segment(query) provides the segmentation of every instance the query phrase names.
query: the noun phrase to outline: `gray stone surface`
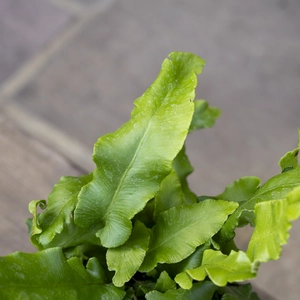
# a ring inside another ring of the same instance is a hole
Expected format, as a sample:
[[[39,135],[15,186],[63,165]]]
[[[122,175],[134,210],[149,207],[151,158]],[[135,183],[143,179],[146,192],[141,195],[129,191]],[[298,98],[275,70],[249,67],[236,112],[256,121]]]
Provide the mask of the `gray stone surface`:
[[[93,21],[46,66],[40,75],[23,88],[15,100],[62,130],[86,144],[91,149],[98,136],[115,129],[129,118],[133,100],[146,89],[158,73],[162,60],[173,50],[191,51],[202,56],[207,60],[207,65],[199,79],[198,96],[223,109],[223,116],[218,122],[216,128],[194,134],[189,139],[191,158],[198,168],[191,180],[200,193],[207,194],[219,192],[222,186],[243,175],[257,175],[264,179],[278,172],[277,161],[282,154],[296,145],[300,108],[299,99],[300,93],[299,86],[300,66],[299,55],[300,47],[298,14],[300,10],[300,2],[292,2],[284,9],[276,2],[270,0],[263,3],[259,1],[241,2],[236,0],[217,2],[186,1],[184,5],[179,1],[135,1],[117,2],[110,11]]]
[[[51,40],[54,36],[60,30],[66,25],[69,18],[69,14],[48,2],[43,0],[0,0],[0,84],[17,70],[24,62],[35,54],[41,47],[45,46],[47,41]]]
[[[157,75],[162,61],[171,51],[187,51],[196,53],[207,60],[207,65],[199,78],[198,97],[206,99],[213,105],[220,107],[224,113],[214,128],[192,134],[188,139],[188,153],[196,169],[191,178],[191,185],[198,194],[219,194],[225,185],[242,176],[253,175],[261,177],[263,181],[280,171],[276,163],[281,155],[297,145],[297,129],[300,125],[300,56],[300,2],[295,0],[261,1],[218,0],[206,1],[153,0],[149,1],[128,0],[118,1],[105,13],[88,22],[82,30],[55,55],[50,58],[46,66],[7,102],[12,101],[53,125],[57,129],[91,149],[98,136],[115,129],[129,118],[133,100],[142,94]],[[300,225],[299,220],[292,231],[290,244],[285,247],[280,261],[263,265],[255,284],[278,299],[294,300],[299,299],[300,289],[298,283],[300,279],[299,267]],[[240,244],[247,248],[246,233],[240,233]]]

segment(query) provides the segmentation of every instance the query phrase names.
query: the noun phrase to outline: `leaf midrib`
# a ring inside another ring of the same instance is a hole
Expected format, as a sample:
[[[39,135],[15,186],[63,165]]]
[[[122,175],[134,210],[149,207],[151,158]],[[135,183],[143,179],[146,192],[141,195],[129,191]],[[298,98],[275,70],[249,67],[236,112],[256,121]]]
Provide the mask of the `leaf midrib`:
[[[178,230],[177,232],[170,236],[169,234],[168,238],[163,240],[163,242],[158,245],[154,247],[149,249],[147,253],[147,255],[153,251],[154,250],[160,247],[168,242],[176,235],[176,236],[184,230],[186,230],[196,225],[197,225],[202,222],[205,224],[207,224],[207,222],[202,219],[198,216],[196,217],[200,219],[198,219],[197,222],[192,223],[188,226],[183,228],[182,227],[181,225],[179,232]],[[202,243],[197,245],[199,246],[205,243],[206,241],[205,241]],[[222,225],[224,223],[223,221]],[[213,223],[215,223],[214,221]],[[196,245],[195,247],[197,247]]]
[[[115,205],[114,204],[123,185],[128,173],[131,169],[136,160],[137,157],[147,135],[150,127],[152,126],[152,119],[156,112],[152,115],[152,118],[150,119],[146,129],[140,141],[132,158],[132,159],[129,164],[122,176],[110,202],[106,210],[106,212],[104,216],[103,217],[104,220],[106,220],[107,216],[110,212],[111,211],[111,207]]]

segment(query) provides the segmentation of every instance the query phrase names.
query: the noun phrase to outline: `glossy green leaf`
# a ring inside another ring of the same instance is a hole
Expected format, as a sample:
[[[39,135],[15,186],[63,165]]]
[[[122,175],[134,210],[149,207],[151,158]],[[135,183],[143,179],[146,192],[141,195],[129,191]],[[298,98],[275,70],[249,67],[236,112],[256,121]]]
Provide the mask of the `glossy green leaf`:
[[[246,176],[248,177],[243,177],[234,181],[234,182],[226,187],[223,193],[217,196],[218,199],[220,199],[228,201],[232,201],[240,203],[247,201],[252,198],[257,191],[260,186],[260,179],[256,177],[252,176]]]
[[[188,274],[187,270],[185,271],[180,273],[176,275],[175,280],[179,285],[182,288],[188,290],[192,288],[193,284],[193,278]],[[206,274],[204,273],[203,273],[204,275]]]
[[[56,235],[50,243],[45,246],[45,249],[53,247],[60,247],[65,248],[74,247],[81,244],[89,244],[101,246],[101,244],[99,240],[96,236],[96,232],[99,230],[100,226],[94,227],[92,227],[87,230],[86,228],[82,228],[77,225],[74,223],[74,219],[71,219],[70,223],[65,225],[62,232],[61,233]]]
[[[221,300],[259,300],[257,294],[252,291],[252,287],[251,284],[245,284],[241,285],[229,285],[225,287],[219,289],[218,291],[222,296]]]
[[[157,269],[159,269],[166,270],[173,278],[178,274],[186,270],[195,268],[201,265],[203,254],[203,252],[211,247],[211,239],[204,244],[196,248],[196,250],[189,256],[185,259],[177,263],[171,264],[164,264],[157,267]]]
[[[172,171],[162,182],[158,192],[157,193],[155,197],[154,206],[154,217],[157,221],[157,219],[160,213],[169,209],[175,206],[177,206],[181,205],[185,203],[185,200],[183,192],[177,175],[175,171],[173,169]]]
[[[266,262],[272,259],[275,260],[279,258],[281,251],[281,245],[286,243],[289,235],[288,232],[291,226],[287,219],[287,206],[288,204],[286,199],[280,200],[274,200],[266,202],[257,203],[255,207],[255,212],[256,218],[255,220],[256,226],[250,241],[247,253],[251,260],[254,261]]]
[[[298,157],[300,149],[300,129],[298,129],[298,147],[295,149],[286,153],[279,161],[279,163],[278,163],[282,170],[283,171],[290,170],[290,169],[298,167],[299,163],[298,161]]]
[[[98,265],[91,265],[92,267],[97,269],[97,272],[100,277],[106,282],[110,282],[112,281],[113,273],[108,270],[106,260],[106,255],[107,249],[103,247],[95,245],[89,244],[81,244],[79,245],[74,247],[66,248],[68,249],[63,249],[64,256],[68,259],[73,257],[77,257],[82,261],[86,262],[88,259],[87,267],[87,271],[91,270],[88,267],[89,263],[94,263],[94,259],[96,260]]]
[[[142,211],[135,215],[135,217],[133,218],[133,222],[137,220],[143,223],[147,228],[151,228],[155,225],[154,212],[155,207],[155,203],[154,199],[149,200],[146,205]]]
[[[193,100],[195,96],[195,89],[197,82],[196,73],[201,73],[204,63],[202,59],[192,54],[175,52],[170,54],[168,58],[163,62],[161,71],[155,81],[143,95],[135,101],[135,107],[131,115],[131,119],[115,132],[101,137],[95,145],[93,159],[97,166],[93,180],[83,188],[79,196],[79,202],[75,211],[75,223],[85,228],[99,224],[104,227],[96,233],[104,246],[109,248],[120,246],[129,238],[132,229],[131,220],[146,204],[156,193],[162,180],[171,172],[173,160],[181,149],[187,134],[194,111]]]
[[[186,291],[182,289],[177,289],[179,290],[170,290],[165,293],[163,293],[154,290],[147,293],[145,297],[148,300],[178,300],[187,299],[186,297],[187,293]]]
[[[91,266],[96,264],[94,262],[89,264],[89,272],[85,269],[80,260],[76,257],[66,260],[60,248],[52,248],[40,252],[27,254],[27,253],[16,252],[5,257],[0,257],[0,299],[12,300],[21,299],[28,299],[32,300],[43,299],[68,299],[72,300],[91,299],[100,300],[123,299],[125,292],[111,284],[104,284],[98,276],[96,268]]]
[[[195,269],[189,270],[186,271],[187,276],[179,275],[175,277],[175,281],[180,285],[186,286],[187,285],[186,281],[189,277],[192,282],[192,280],[203,281],[207,275],[215,285],[220,286],[224,286],[228,283],[243,281],[253,278],[257,275],[253,272],[253,264],[245,253],[241,251],[238,252],[232,251],[228,256],[219,251],[209,249],[204,252],[201,266]]]
[[[300,185],[300,169],[299,167],[286,172],[282,173],[275,176],[270,179],[258,189],[252,197],[248,200],[241,203],[234,213],[230,216],[224,225],[218,237],[221,241],[228,241],[234,237],[234,232],[235,228],[239,225],[239,221],[243,212],[245,211],[249,212],[254,211],[255,204],[261,202],[273,200],[281,199],[285,198],[288,193],[296,187]]]
[[[123,300],[136,300],[135,293],[134,289],[132,287],[126,290],[126,295]]]
[[[150,242],[149,249],[140,270],[146,272],[151,270],[159,263],[175,263],[180,261],[192,254],[199,245],[203,244],[207,241],[217,232],[218,232],[227,218],[236,208],[239,205],[236,203],[224,201],[207,200],[202,202],[194,204],[177,206],[170,209],[160,214],[156,225],[153,227]]]
[[[197,129],[209,128],[213,126],[214,126],[216,120],[221,114],[221,112],[219,108],[209,106],[209,104],[204,100],[198,100],[194,102],[195,106],[195,110],[189,131],[191,132]]]
[[[174,170],[175,170],[181,185],[182,190],[184,194],[185,200],[187,204],[195,203],[197,202],[197,198],[195,194],[191,191],[188,184],[187,177],[193,172],[194,168],[192,167],[188,158],[185,151],[185,146],[183,146],[183,147],[178,154],[175,159],[173,165]]]
[[[273,200],[271,201],[258,203],[255,207],[255,222],[256,226],[250,241],[247,253],[252,261],[266,262],[270,260],[275,260],[279,258],[281,254],[282,245],[286,244],[289,237],[289,231],[291,227],[291,221],[295,220],[300,215],[299,211],[294,210],[295,206],[298,210],[300,203],[300,186],[289,193],[286,198],[278,200]]]
[[[145,298],[148,300],[191,300],[200,299],[211,300],[213,296],[213,295],[217,288],[212,282],[206,281],[205,282],[201,282],[197,283],[194,284],[192,289],[188,290],[188,291],[180,288],[176,290],[168,290],[167,292],[163,293],[154,290],[146,294]]]
[[[155,290],[156,290],[163,293],[168,291],[169,290],[176,289],[176,284],[174,280],[172,279],[171,278],[166,271],[163,271],[158,278],[155,286]]]
[[[287,217],[289,221],[294,221],[300,217],[300,186],[296,188],[291,192],[287,194],[288,207],[287,208]]]
[[[29,211],[33,216],[33,218],[32,219],[28,219],[27,222],[29,228],[29,232],[31,237],[31,241],[33,245],[37,247],[39,249],[41,248],[35,237],[36,235],[41,233],[43,231],[42,230],[38,221],[38,214],[37,210],[39,206],[41,209],[45,209],[47,205],[45,200],[34,200],[30,202],[28,207]]]
[[[79,193],[82,187],[92,180],[92,174],[88,174],[80,177],[72,177],[70,176],[62,177],[58,183],[54,187],[48,198],[48,204],[46,210],[38,216],[38,221],[40,229],[40,232],[32,233],[32,234],[37,241],[42,247],[46,248],[46,246],[50,244],[54,237],[62,232],[65,226],[66,226],[72,222],[72,218],[73,212],[77,203]],[[56,244],[55,246],[61,246]]]
[[[141,265],[148,249],[149,241],[150,238],[148,230],[145,225],[136,220],[130,238],[122,245],[116,248],[112,248],[108,249],[106,257],[109,270],[111,271],[115,271],[115,276],[114,274],[113,281],[114,285],[120,287],[124,285],[137,271]]]
[[[225,188],[224,192],[217,196],[216,197],[217,199],[221,199],[229,201],[233,201],[239,203],[240,206],[245,203],[251,199],[260,187],[260,179],[256,177],[252,176],[247,176],[236,180]],[[231,216],[227,220],[221,230],[218,234],[217,237],[221,242],[228,241],[234,237],[234,231],[237,226],[243,226],[249,223],[253,223],[254,215],[252,210],[245,210],[240,210],[238,214],[237,211]]]
[[[107,273],[103,266],[101,265],[99,261],[96,257],[93,257],[89,259],[86,266],[86,271],[92,276],[100,283],[105,283],[108,279],[106,273]]]

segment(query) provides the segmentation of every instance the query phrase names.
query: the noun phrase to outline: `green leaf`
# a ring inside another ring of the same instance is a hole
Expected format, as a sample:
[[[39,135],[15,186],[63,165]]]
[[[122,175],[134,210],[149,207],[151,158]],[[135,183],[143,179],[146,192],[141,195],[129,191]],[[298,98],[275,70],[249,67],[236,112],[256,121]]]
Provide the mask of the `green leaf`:
[[[189,256],[183,260],[177,263],[171,264],[167,264],[160,265],[156,268],[158,269],[162,269],[167,271],[173,278],[178,274],[186,270],[195,268],[201,265],[203,254],[203,252],[211,247],[211,240],[213,239],[211,239],[204,244],[196,248],[196,250]]]
[[[228,283],[243,281],[253,278],[257,275],[253,272],[253,264],[245,253],[241,251],[237,252],[232,250],[228,256],[219,251],[209,249],[204,252],[202,263],[202,265],[195,269],[185,271],[192,282],[192,280],[203,281],[207,275],[215,285],[220,286],[224,286]],[[179,275],[175,277],[175,281],[181,286],[182,283],[184,286],[188,285],[186,281],[187,277],[183,277],[183,275]]]
[[[200,299],[211,300],[213,296],[213,295],[217,288],[212,282],[208,281],[206,281],[202,282],[194,283],[192,288],[188,291],[187,292],[187,298],[185,299],[190,300]]]
[[[300,129],[298,129],[298,147],[295,149],[286,153],[279,161],[279,163],[278,163],[284,173],[287,170],[298,167],[299,163],[298,160],[298,156],[300,149]]]
[[[272,259],[275,260],[279,258],[281,251],[281,245],[286,243],[288,236],[288,231],[291,226],[287,219],[286,213],[288,204],[286,199],[280,200],[274,200],[266,202],[257,203],[255,207],[255,212],[256,218],[255,220],[256,226],[250,241],[247,253],[251,260],[254,261],[266,262]]]
[[[169,291],[167,290],[176,289],[176,284],[174,280],[172,279],[171,278],[166,271],[163,271],[158,278],[155,286],[155,290],[156,290],[163,293]]]
[[[106,271],[100,263],[98,259],[95,257],[93,257],[89,259],[86,266],[86,271],[100,283],[105,283],[107,280]]]
[[[198,129],[208,128],[213,127],[217,118],[221,115],[221,111],[218,108],[209,106],[209,104],[204,100],[198,100],[194,102],[195,106],[195,109],[192,121],[189,130],[189,132],[191,132]]]
[[[193,278],[188,274],[187,270],[183,272],[176,275],[175,280],[179,285],[182,288],[188,290],[192,288],[193,284]],[[205,273],[204,274],[205,276]]]
[[[292,227],[290,222],[299,217],[299,211],[294,211],[295,207],[299,208],[300,202],[300,186],[289,193],[286,198],[278,200],[273,200],[271,201],[258,203],[255,207],[255,222],[256,226],[250,241],[247,252],[248,255],[252,261],[266,262],[270,260],[275,260],[279,258],[281,254],[282,245],[286,244],[289,237],[289,229]]]
[[[155,203],[154,199],[149,200],[146,205],[142,211],[135,215],[134,219],[133,217],[133,222],[137,220],[141,222],[148,228],[152,228],[155,224],[154,215]]]
[[[84,268],[79,258],[76,257],[66,260],[60,248],[52,248],[35,253],[26,253],[16,252],[5,257],[0,257],[0,298],[8,300],[23,299],[37,300],[38,299],[79,299],[102,299],[100,300],[123,299],[125,292],[111,284],[103,284],[101,278],[98,277],[96,268],[90,266],[96,264],[93,262],[88,265],[89,271]]]
[[[218,292],[222,295],[223,295],[221,299],[224,300],[259,300],[258,295],[257,297],[256,293],[252,292],[252,288],[251,284],[240,284],[238,285],[229,285],[225,287],[221,288],[219,288]]]
[[[82,262],[86,262],[88,259],[87,267],[87,271],[91,271],[96,268],[98,276],[100,276],[104,282],[111,282],[114,272],[110,272],[107,267],[106,256],[107,249],[103,247],[90,244],[80,244],[80,245],[73,247],[68,248],[63,250],[64,256],[68,259],[74,257],[78,257]],[[90,263],[91,268],[88,268]]]
[[[294,221],[300,217],[300,186],[293,190],[288,194],[287,195],[288,206],[287,209],[287,217],[289,221]]]
[[[95,145],[93,159],[97,166],[93,180],[83,188],[79,195],[79,202],[75,211],[75,223],[85,228],[100,224],[103,228],[96,233],[104,247],[108,248],[120,246],[129,238],[132,228],[131,220],[146,204],[156,193],[162,180],[171,172],[173,160],[181,149],[187,134],[194,111],[194,105],[192,101],[195,95],[195,89],[197,82],[196,74],[201,72],[204,64],[204,60],[192,54],[175,52],[170,54],[168,59],[164,60],[161,71],[155,81],[143,95],[135,101],[135,107],[132,112],[131,119],[115,132],[101,137]]]
[[[225,223],[218,237],[219,241],[225,242],[228,241],[234,237],[234,230],[238,225],[243,212],[253,212],[256,203],[273,200],[281,199],[285,198],[288,193],[296,187],[300,185],[300,169],[299,167],[286,172],[282,173],[275,176],[270,179],[258,189],[253,196],[249,200],[242,202],[236,210],[228,219]]]
[[[32,244],[38,248],[39,249],[41,248],[39,244],[36,239],[35,235],[39,234],[43,231],[42,230],[38,221],[38,215],[37,210],[39,206],[41,209],[45,209],[47,205],[45,200],[34,200],[30,202],[28,208],[29,208],[29,212],[32,213],[33,217],[32,219],[27,219],[27,222],[31,239]]]
[[[140,270],[145,272],[150,271],[159,263],[175,263],[180,261],[192,254],[199,245],[203,244],[213,236],[217,232],[218,232],[227,218],[236,208],[239,205],[236,203],[224,201],[207,200],[202,202],[194,204],[177,206],[170,209],[160,214],[156,225],[153,227],[150,242],[149,249]]]
[[[256,177],[252,176],[246,176],[248,177],[243,177],[236,180],[225,188],[224,192],[215,197],[219,199],[236,202],[240,205],[244,204],[251,199],[260,187],[260,179]],[[234,237],[234,231],[237,226],[243,226],[249,223],[253,224],[254,215],[251,210],[243,210],[238,213],[236,212],[231,216],[227,220],[219,233],[218,233],[216,238],[221,242],[228,241]]]
[[[178,154],[175,159],[173,165],[174,170],[175,170],[180,182],[182,190],[184,194],[185,200],[187,204],[195,203],[197,202],[197,198],[195,194],[190,190],[187,180],[188,175],[192,173],[194,169],[191,165],[187,156],[185,152],[185,146],[183,146],[183,147]]]
[[[135,292],[133,288],[132,287],[126,290],[126,295],[124,299],[122,300],[134,300],[136,299],[135,294]]]
[[[160,188],[155,197],[154,206],[154,217],[157,221],[157,219],[160,213],[169,209],[175,206],[177,206],[181,205],[185,203],[185,200],[183,192],[177,175],[175,171],[173,169],[172,171],[162,182]]]
[[[170,290],[165,293],[163,293],[154,290],[149,292],[145,295],[145,298],[148,300],[178,300],[187,299],[186,297],[187,293],[185,290],[181,289],[176,289],[178,290]]]
[[[34,237],[44,248],[52,241],[54,237],[62,232],[64,227],[72,222],[72,215],[74,210],[77,203],[78,195],[82,187],[92,180],[92,174],[88,174],[80,177],[72,177],[70,176],[62,177],[59,182],[54,187],[48,198],[48,203],[47,207],[45,211],[39,215],[38,220],[39,225],[41,229],[39,232],[33,232],[32,235],[38,235]]]
[[[188,290],[180,289],[182,288],[175,290],[168,290],[167,292],[163,293],[154,290],[146,294],[146,299],[149,300],[191,300],[200,299],[211,300],[213,296],[213,295],[217,288],[213,283],[209,281],[207,281],[203,282],[195,283],[191,289],[187,291]]]
[[[60,233],[55,235],[53,239],[47,245],[43,245],[43,249],[55,247],[67,248],[74,247],[81,244],[89,244],[101,246],[99,239],[96,236],[96,232],[99,230],[100,226],[91,227],[87,230],[86,228],[82,228],[75,224],[72,217],[69,224],[65,223],[63,229]]]
[[[243,177],[234,181],[234,182],[226,187],[224,192],[216,197],[216,198],[228,201],[231,201],[241,203],[247,201],[252,198],[257,191],[260,186],[260,179],[256,177],[252,176],[246,176],[248,177]]]
[[[112,248],[108,249],[106,257],[107,259],[108,269],[111,271],[116,271],[113,280],[114,285],[120,287],[124,285],[128,281],[129,281],[139,268],[142,263],[148,248],[150,236],[148,230],[145,225],[136,220],[131,236],[123,245],[116,248]]]

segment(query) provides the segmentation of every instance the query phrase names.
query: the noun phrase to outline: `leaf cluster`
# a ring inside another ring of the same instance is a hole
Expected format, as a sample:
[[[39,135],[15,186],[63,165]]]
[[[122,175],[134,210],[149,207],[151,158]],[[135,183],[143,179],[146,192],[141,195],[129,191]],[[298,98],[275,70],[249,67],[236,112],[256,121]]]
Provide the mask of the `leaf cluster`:
[[[130,120],[114,132],[100,137],[94,147],[93,159],[96,166],[94,172],[78,177],[62,177],[54,187],[47,200],[34,200],[28,205],[33,217],[27,221],[29,227],[31,243],[39,250],[35,253],[16,252],[0,259],[0,299],[139,299],[158,300],[162,299],[249,300],[259,299],[248,284],[239,284],[256,276],[260,263],[279,258],[282,246],[287,242],[292,221],[300,216],[300,170],[297,157],[300,146],[282,157],[279,162],[282,172],[261,185],[258,177],[243,177],[228,185],[219,196],[198,196],[189,188],[187,177],[193,170],[185,151],[185,142],[187,135],[195,130],[213,126],[221,111],[202,100],[194,100],[197,77],[205,64],[204,60],[190,53],[173,52],[164,61],[158,77],[144,94],[135,101]],[[249,224],[255,228],[246,251],[239,250],[235,244],[235,229]]]

